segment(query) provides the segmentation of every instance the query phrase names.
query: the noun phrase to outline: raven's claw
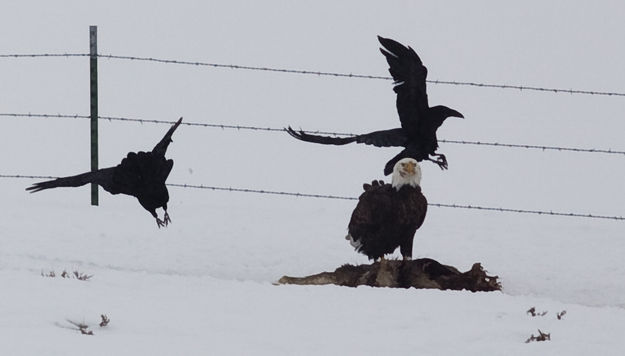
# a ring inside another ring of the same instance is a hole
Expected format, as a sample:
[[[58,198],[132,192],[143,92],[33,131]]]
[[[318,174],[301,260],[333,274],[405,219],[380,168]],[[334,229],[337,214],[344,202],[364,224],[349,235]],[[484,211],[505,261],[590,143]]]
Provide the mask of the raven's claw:
[[[435,163],[443,170],[449,169],[448,168],[448,164],[446,158],[444,154],[435,154],[431,156],[433,156],[437,158],[435,159],[429,158],[427,159]]]
[[[171,220],[167,212],[165,210],[164,217],[164,221],[165,225],[169,225],[167,224],[171,223]]]

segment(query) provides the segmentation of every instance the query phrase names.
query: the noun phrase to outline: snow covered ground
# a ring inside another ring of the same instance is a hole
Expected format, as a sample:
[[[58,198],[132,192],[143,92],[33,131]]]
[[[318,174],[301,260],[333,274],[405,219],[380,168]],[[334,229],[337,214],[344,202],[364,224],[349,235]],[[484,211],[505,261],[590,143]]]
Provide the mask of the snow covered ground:
[[[170,187],[172,225],[161,230],[133,198],[100,194],[100,207],[89,207],[89,188],[59,189],[30,195],[23,190],[34,180],[1,179],[2,212],[0,224],[0,355],[26,355],[385,354],[400,352],[423,355],[555,355],[624,355],[625,297],[625,222],[618,221],[527,215],[431,207],[425,223],[415,237],[414,257],[430,257],[465,270],[477,261],[502,279],[503,293],[489,293],[272,285],[283,275],[300,276],[331,270],[345,263],[367,263],[343,238],[354,202]],[[99,53],[377,75],[388,75],[375,36],[384,35],[413,46],[428,67],[430,79],[528,85],[623,92],[625,51],[621,37],[623,5],[616,2],[581,3],[532,1],[515,4],[458,1],[432,4],[349,1],[339,2],[175,2],[65,2],[63,6],[41,1],[12,2],[0,15],[0,53],[86,53],[89,25],[99,25]],[[365,132],[398,126],[390,82],[158,64],[100,59],[100,114],[172,121],[182,115],[187,122],[298,128],[343,132]],[[622,216],[625,197],[623,156],[509,149],[441,143],[451,168],[444,173],[432,164],[423,164],[423,189],[430,202],[463,204]],[[180,126],[167,153],[176,163],[168,182],[350,196],[358,196],[363,182],[382,178],[382,166],[397,150],[359,146],[327,147],[299,142],[280,132],[259,132]],[[621,97],[569,95],[429,84],[429,103],[449,105],[465,114],[466,120],[450,119],[439,131],[440,138],[625,150]],[[87,120],[0,117],[0,174],[67,175],[89,170]],[[0,112],[89,114],[88,63],[87,58],[0,59]],[[129,151],[149,149],[164,135],[167,125],[100,122],[100,166],[115,165]],[[538,329],[551,333],[551,341],[524,343]],[[93,275],[87,282],[58,276],[63,270]],[[66,320],[88,324],[95,335],[83,336]],[[531,318],[526,312],[531,306],[548,314]],[[100,329],[100,313],[110,316],[110,325]],[[43,277],[54,270],[58,277]]]

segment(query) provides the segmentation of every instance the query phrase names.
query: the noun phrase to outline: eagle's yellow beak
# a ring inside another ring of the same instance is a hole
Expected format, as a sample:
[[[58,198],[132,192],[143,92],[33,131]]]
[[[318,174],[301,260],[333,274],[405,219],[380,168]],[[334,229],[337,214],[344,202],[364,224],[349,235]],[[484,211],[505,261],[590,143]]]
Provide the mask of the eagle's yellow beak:
[[[416,168],[416,164],[413,162],[402,163],[402,167],[405,172],[411,175],[414,175],[416,171],[415,168]]]

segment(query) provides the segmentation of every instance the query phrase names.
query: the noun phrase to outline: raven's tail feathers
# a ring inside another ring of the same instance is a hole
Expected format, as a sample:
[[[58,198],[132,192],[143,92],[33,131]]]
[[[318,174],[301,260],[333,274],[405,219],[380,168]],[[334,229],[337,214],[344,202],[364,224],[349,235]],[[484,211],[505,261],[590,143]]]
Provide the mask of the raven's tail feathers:
[[[295,138],[302,141],[322,144],[343,145],[357,141],[358,137],[357,136],[347,137],[338,137],[324,136],[314,135],[308,134],[303,131],[297,131],[293,129],[290,126],[284,130]]]

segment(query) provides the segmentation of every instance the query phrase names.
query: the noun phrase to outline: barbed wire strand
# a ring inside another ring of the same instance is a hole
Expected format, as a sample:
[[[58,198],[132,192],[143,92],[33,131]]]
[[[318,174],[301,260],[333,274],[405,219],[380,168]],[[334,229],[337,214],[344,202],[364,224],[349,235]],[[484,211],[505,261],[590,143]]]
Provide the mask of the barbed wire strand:
[[[222,64],[203,62],[184,61],[167,59],[160,59],[148,57],[122,56],[103,54],[99,54],[98,57],[110,59],[115,59],[156,62],[160,63],[184,65],[205,66],[220,68],[238,69],[249,70],[309,75],[354,78],[384,80],[391,80],[394,78],[387,76],[366,75],[360,74],[317,71],[290,69],[280,68],[238,65],[230,64]],[[426,82],[434,84],[476,87],[483,88],[512,89],[522,91],[535,91],[557,93],[590,95],[611,96],[625,96],[625,93],[617,92],[582,90],[543,87],[533,86],[500,84],[458,81],[434,80],[426,80]]]
[[[0,178],[5,178],[26,179],[56,179],[60,177],[55,176],[35,175],[31,175],[11,174],[0,174]]]
[[[0,54],[0,58],[30,58],[51,57],[89,57],[90,55],[91,54],[79,53],[42,53],[40,54]]]
[[[338,77],[381,80],[392,80],[390,76],[369,75],[349,73],[306,70],[242,65],[214,63],[197,61],[189,61],[148,57],[129,56],[106,54],[97,54],[98,58],[151,62],[169,64],[197,66],[246,70],[297,74],[306,75]],[[625,97],[625,93],[619,92],[601,91],[532,86],[524,85],[514,85],[460,81],[436,80],[427,80],[429,84],[464,86],[482,88],[490,88],[510,90],[546,92],[560,94],[574,94],[604,96],[614,96]],[[87,57],[91,54],[84,54],[72,53],[60,54],[47,53],[43,54],[0,54],[0,58],[19,58],[58,57]]]
[[[625,217],[619,216],[614,216],[576,213],[547,211],[518,209],[495,207],[487,207],[475,205],[450,204],[442,203],[428,203],[428,206],[432,206],[436,207],[478,210],[516,213],[541,215],[585,218],[619,220],[625,221]],[[217,191],[238,192],[277,195],[312,198],[317,198],[343,200],[358,200],[358,197],[352,197],[332,195],[314,194],[303,193],[265,190],[241,188],[223,187],[218,187],[202,185],[181,184],[171,183],[167,186],[187,188],[204,189]]]
[[[625,151],[596,148],[583,148],[552,146],[490,142],[459,140],[453,140],[439,139],[438,141],[442,143],[498,147],[510,148],[531,149],[546,151],[561,151],[591,153],[613,154],[625,156]],[[226,129],[274,132],[284,132],[283,128],[260,127],[252,126],[204,123],[186,122],[182,122],[181,125]],[[91,119],[88,115],[43,114],[21,113],[0,113],[0,117],[20,117],[43,118],[59,118],[82,119]],[[173,125],[175,121],[133,118],[104,116],[99,116],[100,120],[133,122],[142,123],[149,123]],[[306,133],[311,134],[339,136],[354,136],[357,134],[320,131],[302,131]]]
[[[620,221],[625,221],[625,217],[619,216],[615,216],[575,213],[569,212],[561,212],[534,210],[519,209],[496,207],[488,207],[476,205],[448,204],[446,203],[428,203],[429,206],[444,208],[466,209],[473,210],[490,211],[551,216],[557,216],[581,218],[602,219]],[[172,187],[198,189],[217,191],[251,193],[309,198],[313,198],[356,201],[358,197],[352,197],[335,195],[315,194],[255,189],[224,187],[220,187],[204,185],[169,183],[168,186]],[[36,175],[18,175],[0,174],[0,178],[33,179],[54,179],[59,178],[54,176]]]

